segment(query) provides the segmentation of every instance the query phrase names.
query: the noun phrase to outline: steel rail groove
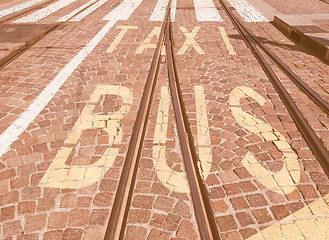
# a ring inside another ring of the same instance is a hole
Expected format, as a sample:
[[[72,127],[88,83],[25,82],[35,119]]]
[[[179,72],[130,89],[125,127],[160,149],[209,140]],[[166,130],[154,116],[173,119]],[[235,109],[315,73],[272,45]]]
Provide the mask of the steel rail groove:
[[[82,9],[64,21],[56,24],[48,30],[45,32],[39,35],[24,45],[15,50],[7,56],[3,57],[5,58],[0,59],[0,69],[4,68],[6,66],[12,62],[28,50],[38,42],[46,36],[57,29],[58,28],[72,19],[79,14],[98,2],[100,0],[98,0]]]
[[[196,152],[192,135],[183,103],[181,91],[179,87],[178,78],[173,52],[173,47],[172,43],[173,35],[170,20],[170,11],[171,1],[169,1],[156,49],[154,54],[137,115],[127,152],[111,212],[104,240],[123,239],[125,232],[128,216],[136,179],[140,157],[147,125],[147,121],[160,64],[161,48],[165,43],[166,49],[168,75],[173,105],[181,148],[183,159],[190,188],[194,211],[201,239],[208,240],[212,239],[216,240],[220,239],[216,222],[206,188],[201,177],[199,168],[197,164],[199,160]]]
[[[226,4],[223,0],[219,0],[219,1],[225,10],[227,14],[240,33],[246,43],[250,48],[274,87],[282,101],[288,110],[298,129],[314,155],[319,161],[326,174],[329,176],[329,152],[322,141],[316,134],[295,103],[279,79],[276,75],[271,68],[268,63],[258,49],[256,45],[256,41],[252,38],[246,30],[245,31],[246,27],[242,27],[243,24],[237,19],[229,9]]]
[[[192,132],[189,126],[188,119],[183,102],[181,88],[180,90],[178,75],[175,63],[174,53],[172,41],[173,43],[172,25],[168,19],[169,23],[166,28],[166,51],[168,71],[169,84],[171,92],[173,106],[176,122],[179,139],[188,181],[189,183],[194,210],[200,234],[201,239],[220,239],[215,218],[208,195],[206,187],[201,177],[200,170],[197,163],[200,162],[196,152],[192,135]]]
[[[135,183],[141,153],[146,130],[149,111],[150,109],[152,98],[158,74],[161,54],[161,49],[164,42],[165,29],[167,24],[167,20],[170,13],[169,3],[170,5],[172,0],[170,0],[166,11],[165,20],[162,25],[159,37],[147,79],[144,88],[144,90],[139,108],[129,144],[122,171],[111,212],[105,235],[104,240],[123,239],[125,231],[127,219]]]
[[[234,20],[261,48],[276,64],[282,71],[284,71],[289,78],[310,98],[329,116],[329,103],[327,102],[321,97],[312,89],[297,75],[287,66],[267,47],[242,23],[239,19],[235,17]],[[232,16],[234,16],[233,13]]]

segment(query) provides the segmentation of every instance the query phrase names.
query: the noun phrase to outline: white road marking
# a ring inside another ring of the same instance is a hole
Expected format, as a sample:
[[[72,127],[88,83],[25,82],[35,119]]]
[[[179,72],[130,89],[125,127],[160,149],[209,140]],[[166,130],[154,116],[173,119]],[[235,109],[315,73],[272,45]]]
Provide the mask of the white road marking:
[[[196,15],[198,21],[212,21],[221,22],[223,21],[215,5],[212,0],[194,0]]]
[[[87,56],[96,46],[103,38],[108,32],[115,24],[119,20],[128,19],[134,11],[140,4],[143,0],[125,0],[116,8],[112,10],[117,12],[111,15],[110,13],[108,19],[109,21],[79,52],[59,73],[30,105],[27,110],[20,115],[0,136],[0,157],[8,151],[12,143],[17,140],[20,134],[23,133],[30,124],[38,115],[54,96],[63,84],[67,79]],[[119,12],[115,9],[124,9],[126,5],[131,5],[129,11],[125,11]]]
[[[149,20],[152,21],[160,21],[162,22],[165,16],[166,8],[168,4],[169,0],[158,0],[156,7],[155,7]],[[175,16],[177,0],[173,0],[171,6],[171,20],[174,21],[175,21]]]
[[[70,20],[71,21],[79,21],[85,17],[93,12],[107,2],[109,1],[107,0],[100,0],[100,1],[96,3],[89,8],[79,14]]]
[[[245,0],[228,0],[228,1],[236,10],[242,17],[246,22],[268,22],[269,20],[260,12]]]
[[[36,22],[42,19],[59,10],[72,3],[77,0],[59,0],[59,1],[52,4],[44,8],[30,14],[26,16],[15,21],[13,22],[17,23],[32,22]]]
[[[84,4],[70,13],[57,20],[57,22],[63,22],[67,20],[76,14],[80,11],[97,1],[98,0],[92,0]],[[71,20],[72,22],[72,19]]]
[[[17,5],[14,6],[7,9],[1,10],[0,13],[0,17],[3,17],[8,15],[22,10],[30,7],[37,4],[44,2],[46,2],[46,0],[32,0],[28,2],[27,2]]]
[[[101,20],[109,20],[113,19],[122,20],[128,20],[128,19],[130,16],[140,4],[143,0],[124,0],[119,6],[114,9]]]

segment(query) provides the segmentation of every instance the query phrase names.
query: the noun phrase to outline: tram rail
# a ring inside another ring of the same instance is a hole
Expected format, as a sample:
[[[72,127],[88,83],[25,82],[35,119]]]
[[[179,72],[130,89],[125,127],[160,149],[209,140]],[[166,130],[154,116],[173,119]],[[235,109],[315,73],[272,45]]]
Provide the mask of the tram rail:
[[[180,86],[178,72],[175,62],[172,25],[170,19],[170,12],[171,0],[169,0],[165,16],[151,64],[144,88],[129,144],[111,211],[104,238],[105,240],[120,239],[124,239],[125,232],[134,191],[140,159],[145,138],[152,101],[157,82],[157,78],[160,70],[161,54],[162,47],[165,47],[169,83],[178,135],[187,178],[189,185],[195,216],[201,239],[220,239],[220,235],[219,230],[208,194],[208,191],[200,172],[199,165],[200,161],[194,143],[193,136],[185,109],[182,92]],[[261,52],[266,53],[290,79],[329,116],[329,104],[315,92],[277,57],[261,42],[257,38],[238,18],[234,16],[227,5],[223,0],[219,0],[226,12],[246,43],[250,48],[282,100],[292,117],[298,129],[314,154],[321,164],[327,175],[329,175],[329,154],[328,150],[307,121]],[[8,57],[0,60],[0,69],[7,65],[29,49],[41,39],[71,19],[97,2],[94,2],[65,21],[57,24],[45,33],[37,37],[15,52]]]
[[[90,4],[74,14],[64,21],[63,22],[59,22],[57,23],[45,32],[37,36],[22,46],[16,49],[8,55],[0,59],[0,69],[4,68],[6,66],[12,62],[25,52],[28,50],[42,39],[54,31],[68,22],[76,16],[90,7],[98,2],[99,0],[96,1]],[[23,12],[19,13],[11,18],[6,20],[3,22],[0,21],[0,24],[2,24],[27,13],[35,9],[38,9],[39,4],[32,9],[27,10]]]
[[[299,131],[324,170],[329,177],[329,152],[320,138],[316,134],[290,95],[281,82],[257,47],[257,45],[285,72],[288,77],[292,79],[295,84],[320,107],[328,115],[329,105],[304,82],[295,74],[263,44],[250,32],[247,28],[229,9],[227,5],[223,0],[219,0],[219,1],[225,10],[227,14],[239,32],[243,39],[250,48],[274,87],[282,101],[288,110]]]
[[[166,52],[166,59],[168,71],[168,76],[173,105],[183,159],[190,188],[193,205],[197,223],[201,239],[220,239],[216,222],[209,198],[207,190],[200,173],[198,165],[199,160],[195,148],[191,129],[190,129],[182,97],[182,93],[179,87],[178,73],[175,65],[175,61],[173,45],[173,37],[172,26],[170,20],[170,11],[171,1],[169,1],[155,52],[152,61],[148,77],[147,78],[143,94],[133,130],[118,187],[113,205],[104,239],[106,240],[115,239],[123,239],[126,227],[127,219],[135,183],[141,153],[147,125],[147,121],[153,94],[160,66],[161,49],[165,44]]]

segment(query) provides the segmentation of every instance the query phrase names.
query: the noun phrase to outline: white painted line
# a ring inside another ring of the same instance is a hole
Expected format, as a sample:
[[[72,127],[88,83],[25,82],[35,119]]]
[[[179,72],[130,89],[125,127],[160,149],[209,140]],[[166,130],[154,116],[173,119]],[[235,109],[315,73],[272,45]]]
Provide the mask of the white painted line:
[[[117,14],[112,15],[112,17],[108,19],[109,21],[79,52],[59,73],[41,93],[32,103],[25,112],[22,113],[0,136],[0,157],[8,151],[12,143],[17,140],[20,134],[23,133],[30,124],[37,116],[49,102],[54,96],[66,80],[87,56],[96,46],[108,32],[115,24],[119,20],[123,19],[128,19],[133,12],[138,7],[142,0],[138,0],[139,4],[134,4],[134,9],[130,9],[129,13],[127,11],[118,16]],[[135,0],[125,0],[120,4],[130,2]],[[121,4],[117,8],[113,9],[114,12],[117,9],[122,9]]]
[[[107,0],[100,0],[100,1],[96,3],[89,8],[79,14],[70,20],[71,21],[79,21],[85,17],[93,12],[107,2],[109,1]]]
[[[140,4],[143,0],[124,0],[121,4],[103,18],[102,20],[109,20],[113,19],[122,20],[127,20],[134,11]]]
[[[168,4],[169,0],[158,0],[157,4],[153,11],[151,17],[148,19],[151,21],[160,21],[162,22],[165,16],[166,8]],[[171,6],[171,21],[175,21],[175,16],[176,10],[177,0],[173,0]]]
[[[196,15],[198,21],[212,21],[221,22],[223,21],[213,1],[211,0],[194,0]]]
[[[92,0],[84,4],[70,13],[57,20],[57,22],[63,22],[67,20],[72,17],[80,11],[92,4],[98,0]]]
[[[36,22],[42,19],[59,10],[77,0],[59,0],[59,1],[52,4],[44,8],[30,14],[26,16],[15,21],[13,22],[17,23],[32,22]]]
[[[1,10],[0,13],[0,17],[4,17],[5,16],[22,10],[30,7],[37,4],[44,2],[46,2],[46,0],[32,0],[28,2],[27,2],[17,5],[14,6],[7,9]]]
[[[228,1],[236,10],[242,17],[246,22],[268,22],[269,20],[260,12],[249,3],[245,0],[228,0]]]

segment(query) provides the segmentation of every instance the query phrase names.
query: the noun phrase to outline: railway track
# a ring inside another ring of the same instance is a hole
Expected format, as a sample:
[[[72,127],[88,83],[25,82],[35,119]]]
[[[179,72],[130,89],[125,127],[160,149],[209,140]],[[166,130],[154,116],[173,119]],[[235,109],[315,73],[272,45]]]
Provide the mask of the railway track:
[[[192,197],[193,205],[201,239],[220,239],[218,229],[209,197],[206,185],[202,179],[198,165],[199,161],[188,119],[185,109],[179,81],[177,69],[175,63],[172,25],[170,21],[170,6],[171,2],[169,2],[157,45],[153,58],[143,95],[125,161],[117,192],[111,213],[104,240],[120,239],[124,239],[127,220],[135,184],[138,166],[144,139],[149,111],[152,102],[152,98],[160,65],[161,48],[165,45],[169,84],[183,159]],[[295,84],[327,114],[329,114],[329,104],[316,93],[292,71],[249,31],[245,25],[231,13],[225,1],[219,0],[228,15],[248,46],[249,46],[278,93],[283,102],[289,111],[294,121],[305,140],[321,164],[325,172],[329,175],[329,153],[325,146],[304,117],[280,81],[271,68],[269,64],[256,46],[256,44],[283,70]]]
[[[168,75],[170,89],[177,127],[182,154],[191,194],[197,223],[201,239],[220,239],[219,235],[219,231],[209,197],[207,187],[202,178],[200,172],[198,165],[199,161],[188,119],[185,108],[179,81],[177,69],[175,63],[172,25],[170,19],[170,6],[171,2],[169,2],[152,62],[134,127],[118,188],[106,232],[104,240],[120,239],[124,239],[127,220],[135,184],[138,166],[146,130],[148,116],[154,90],[156,86],[156,81],[160,66],[161,54],[161,48],[165,46]],[[305,140],[321,164],[325,172],[329,175],[329,153],[325,146],[304,117],[280,81],[271,68],[269,64],[256,46],[256,44],[284,71],[295,84],[327,114],[329,114],[329,104],[316,93],[291,70],[248,30],[246,26],[237,18],[232,13],[225,2],[220,0],[221,4],[246,43],[250,48],[274,86],[283,102],[289,111],[294,121]]]
[[[176,67],[173,40],[174,39],[172,25],[170,18],[170,11],[171,1],[169,1],[157,44],[143,92],[124,162],[106,230],[104,240],[121,239],[125,238],[126,228],[136,182],[137,173],[141,155],[154,93],[157,83],[157,79],[161,66],[161,50],[165,47],[168,78],[179,141],[180,146],[190,190],[192,201],[200,238],[203,239],[220,239],[220,231],[217,225],[213,208],[206,184],[202,176],[199,164],[200,160],[194,143],[193,136],[185,108],[182,90],[180,89],[179,72]],[[321,140],[316,134],[294,102],[270,66],[270,64],[263,55],[264,53],[276,63],[298,87],[328,115],[329,113],[329,104],[317,94],[278,58],[261,42],[247,28],[239,19],[234,16],[225,2],[221,0],[219,0],[221,4],[246,43],[250,48],[266,74],[269,78],[292,117],[299,130],[313,153],[319,161],[327,175],[329,175],[329,153]],[[57,24],[47,32],[35,38],[35,39],[16,51],[9,57],[0,61],[0,69],[9,64],[30,48],[40,40],[87,8],[96,3],[94,2],[65,21]]]
[[[257,46],[259,46],[298,87],[323,110],[325,114],[329,115],[329,104],[324,100],[307,85],[263,44],[249,31],[239,19],[232,14],[227,5],[223,0],[219,0],[221,4],[246,43],[250,48],[266,74],[269,78],[273,86],[276,90],[285,106],[286,106],[297,127],[313,153],[319,161],[327,175],[329,176],[329,152],[322,141],[316,134],[295,103],[279,79],[270,66],[269,62],[267,62],[265,58],[258,49]]]
[[[169,1],[166,12],[165,18],[163,22],[159,38],[145,86],[141,102],[126,156],[125,161],[111,213],[105,237],[106,240],[113,239],[123,239],[125,232],[127,219],[136,180],[137,171],[145,135],[149,110],[152,102],[152,98],[160,65],[161,49],[165,44],[166,52],[166,58],[169,82],[173,105],[183,159],[191,192],[194,209],[201,239],[220,239],[215,219],[206,188],[202,178],[197,164],[199,160],[195,149],[191,131],[183,103],[182,95],[179,86],[178,74],[175,63],[172,28],[170,20],[170,11],[171,1]]]
[[[17,48],[9,54],[1,59],[0,60],[0,69],[4,68],[6,66],[12,62],[25,52],[41,40],[68,22],[76,16],[83,12],[87,9],[91,7],[96,4],[99,0],[91,3],[78,11],[64,21],[56,23],[44,32],[36,36],[32,39],[27,42],[23,45],[21,47]],[[41,4],[28,8],[17,13],[12,14],[5,18],[1,20],[0,18],[0,24],[4,24],[24,15],[34,10],[44,7],[45,3],[41,3]],[[47,5],[54,1],[50,1],[46,3]]]

